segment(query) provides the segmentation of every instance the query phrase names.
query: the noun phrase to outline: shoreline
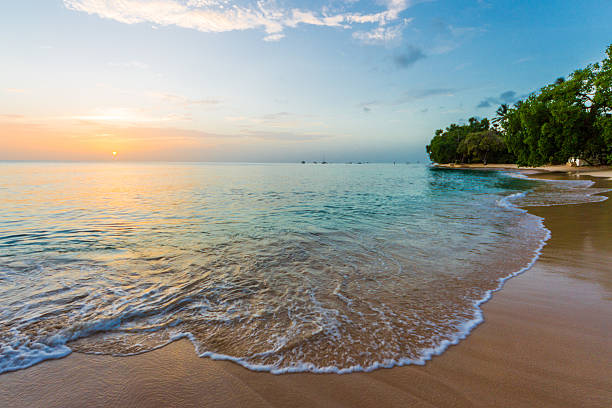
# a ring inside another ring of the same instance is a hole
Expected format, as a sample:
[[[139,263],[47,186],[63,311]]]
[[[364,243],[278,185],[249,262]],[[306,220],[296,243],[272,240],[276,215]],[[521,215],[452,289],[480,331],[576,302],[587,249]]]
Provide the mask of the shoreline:
[[[489,164],[485,165],[481,163],[469,164],[462,164],[456,165],[451,163],[441,164],[435,163],[434,167],[454,169],[496,170],[512,170],[521,172],[527,174],[565,173],[574,175],[598,177],[603,177],[608,179],[612,179],[612,166],[588,166],[574,167],[566,165],[553,165],[534,167],[520,167],[515,164]]]
[[[198,358],[188,340],[180,340],[160,349],[136,356],[118,357],[74,353],[60,360],[50,360],[27,369],[0,375],[0,386],[12,392],[0,396],[0,406],[108,406],[119,405],[142,406],[375,406],[605,406],[612,403],[612,380],[605,372],[612,360],[612,341],[608,338],[612,330],[612,276],[595,273],[603,265],[611,265],[612,244],[605,239],[610,226],[611,199],[604,202],[546,207],[530,207],[529,212],[542,218],[552,237],[531,269],[505,282],[504,287],[481,305],[485,322],[472,329],[469,336],[422,366],[412,365],[344,375],[313,374],[309,373],[275,375],[250,371],[231,362]],[[612,186],[609,181],[598,178],[595,185]],[[547,170],[534,176],[546,178]]]

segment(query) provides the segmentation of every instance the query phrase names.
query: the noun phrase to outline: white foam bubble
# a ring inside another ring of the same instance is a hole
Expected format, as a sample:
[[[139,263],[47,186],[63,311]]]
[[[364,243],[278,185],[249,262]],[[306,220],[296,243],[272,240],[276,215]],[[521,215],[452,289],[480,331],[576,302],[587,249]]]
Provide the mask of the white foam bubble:
[[[140,354],[166,345],[181,338],[190,339],[199,356],[219,360],[232,361],[254,371],[264,371],[276,374],[303,372],[342,374],[356,372],[368,372],[376,369],[413,364],[422,365],[435,356],[441,354],[449,347],[466,338],[474,328],[484,321],[481,305],[489,300],[495,291],[499,291],[507,280],[528,270],[538,259],[546,242],[552,234],[544,225],[543,219],[531,214],[526,215],[533,220],[534,227],[540,231],[542,235],[530,261],[519,270],[499,279],[495,288],[485,292],[483,296],[472,304],[473,318],[458,324],[449,339],[442,340],[434,347],[421,350],[418,358],[399,357],[395,359],[386,358],[366,366],[358,364],[342,367],[317,365],[311,362],[299,361],[283,367],[278,364],[252,364],[248,357],[234,356],[202,350],[197,338],[191,332],[182,332],[177,327],[177,332],[167,341],[154,347],[138,352],[122,354],[127,355]],[[44,360],[60,358],[70,354],[71,349],[65,344],[70,341],[115,328],[121,324],[121,318],[100,319],[80,327],[67,329],[45,339],[45,343],[14,343],[0,347],[0,373],[25,368]],[[338,311],[324,307],[311,292],[311,304],[315,306],[317,313],[325,318],[320,324],[329,336],[339,338],[337,329],[340,324],[337,318]],[[524,214],[528,211],[518,207],[513,203],[526,196],[527,192],[521,192],[504,197],[497,201],[497,206]],[[260,353],[260,355],[269,355],[278,351],[289,339],[279,336],[271,344],[270,350]],[[337,284],[333,292],[336,297],[350,306],[353,301],[341,293],[341,284]],[[581,181],[581,187],[593,185],[591,181]],[[124,305],[125,301],[115,303],[115,310]],[[81,310],[84,314],[92,308],[85,307]],[[384,310],[378,310],[379,314],[384,317]],[[155,291],[150,291],[147,295],[152,295]]]
[[[15,347],[8,345],[4,345],[0,347],[0,374],[29,367],[45,360],[62,358],[70,354],[72,350],[64,345],[48,345],[40,343],[34,343],[27,345],[22,345]]]
[[[493,289],[486,291],[483,297],[473,302],[474,318],[461,323],[456,328],[456,332],[452,334],[451,338],[442,340],[437,346],[422,350],[420,357],[415,359],[409,358],[387,359],[372,364],[368,366],[356,365],[341,368],[334,366],[318,366],[310,362],[299,362],[286,367],[280,367],[272,365],[254,364],[250,363],[243,358],[206,351],[197,353],[201,357],[206,357],[216,360],[222,360],[231,361],[253,371],[269,372],[275,374],[299,373],[301,372],[347,374],[357,372],[369,372],[382,368],[389,368],[410,365],[424,365],[435,356],[440,355],[451,346],[456,344],[468,337],[472,330],[484,321],[481,305],[489,301],[494,293],[502,289],[506,281],[527,271],[534,265],[539,258],[546,243],[551,238],[551,232],[545,227],[543,218],[529,214],[536,222],[537,227],[544,232],[544,236],[540,240],[532,258],[524,267],[504,277],[498,279],[498,285]],[[513,194],[498,200],[497,204],[505,208],[522,213],[527,213],[527,211],[512,204],[512,200],[525,195],[526,191]],[[197,341],[191,333],[184,333],[177,338],[188,337],[198,350]]]

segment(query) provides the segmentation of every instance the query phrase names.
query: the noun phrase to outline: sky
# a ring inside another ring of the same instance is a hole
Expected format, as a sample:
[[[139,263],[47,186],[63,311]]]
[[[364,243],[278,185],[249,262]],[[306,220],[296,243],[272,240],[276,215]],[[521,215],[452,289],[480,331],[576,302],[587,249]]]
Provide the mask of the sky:
[[[492,117],[500,103],[512,103],[573,70],[603,59],[605,49],[612,41],[612,0],[571,1],[417,0],[303,0],[2,0],[0,8],[0,160],[156,160],[181,161],[292,162],[303,160],[398,162],[426,160],[425,147],[437,129],[472,117]]]

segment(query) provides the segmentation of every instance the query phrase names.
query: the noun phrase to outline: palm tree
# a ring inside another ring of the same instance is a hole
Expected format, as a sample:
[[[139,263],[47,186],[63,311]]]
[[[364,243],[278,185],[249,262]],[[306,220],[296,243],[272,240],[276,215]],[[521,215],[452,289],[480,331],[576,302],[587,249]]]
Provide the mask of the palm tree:
[[[508,112],[509,108],[508,104],[503,104],[497,109],[496,114],[497,116],[491,121],[493,124],[496,129],[500,126]]]

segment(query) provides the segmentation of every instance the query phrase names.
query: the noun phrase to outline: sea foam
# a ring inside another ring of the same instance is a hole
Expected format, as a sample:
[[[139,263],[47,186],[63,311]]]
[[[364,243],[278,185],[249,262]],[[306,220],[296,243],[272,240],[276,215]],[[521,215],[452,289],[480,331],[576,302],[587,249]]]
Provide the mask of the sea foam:
[[[11,173],[11,166],[0,168],[0,177],[7,187],[6,199],[0,205],[0,280],[4,294],[0,302],[0,373],[20,369],[44,360],[63,357],[73,351],[124,356],[150,351],[182,338],[190,340],[199,356],[232,361],[250,369],[278,374],[294,372],[345,373],[424,363],[466,337],[484,319],[480,306],[511,277],[526,271],[537,259],[550,234],[542,219],[526,212],[529,206],[581,195],[591,201],[605,199],[588,183],[547,183],[490,172],[441,171],[421,166],[331,166],[323,168],[291,166],[132,165],[122,168],[89,165],[77,189],[69,182],[76,169],[32,164],[30,170]],[[27,185],[30,207],[21,206]],[[36,181],[45,173],[48,183]]]

